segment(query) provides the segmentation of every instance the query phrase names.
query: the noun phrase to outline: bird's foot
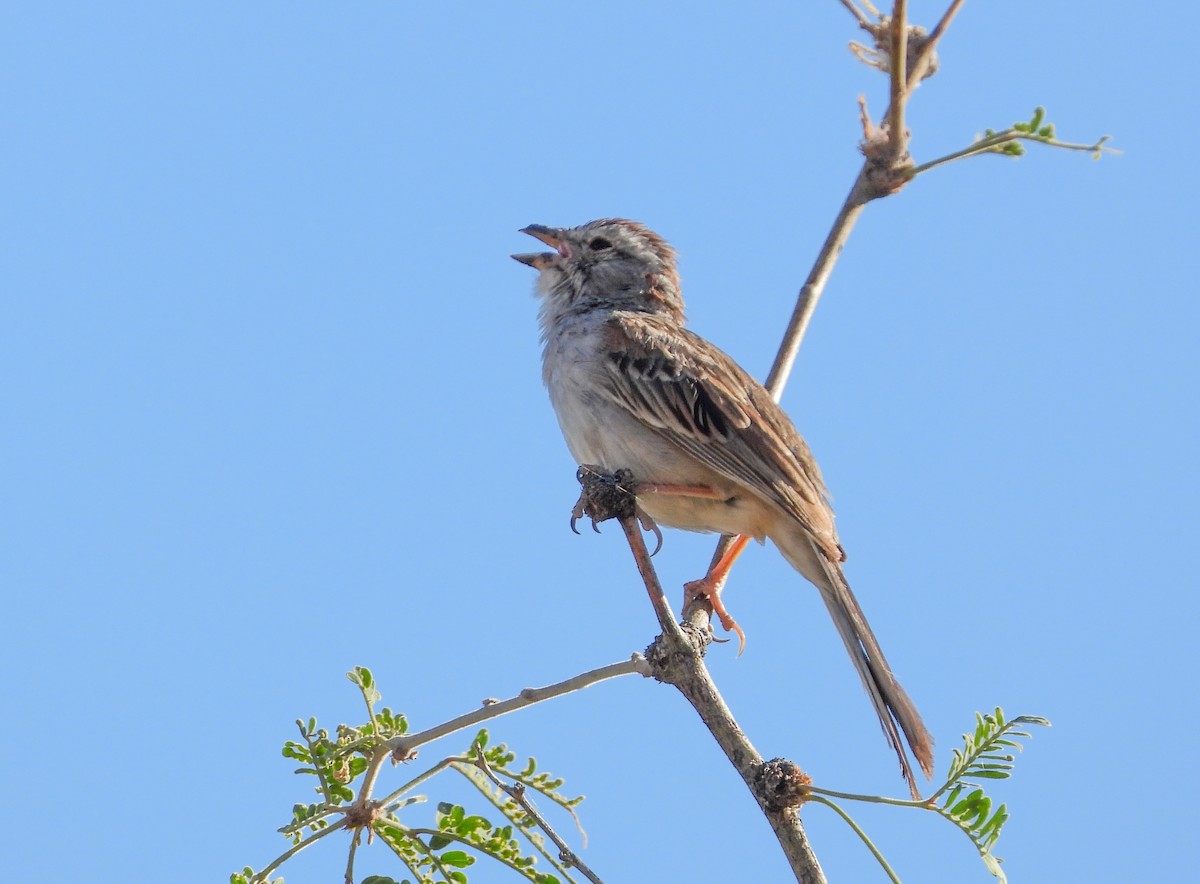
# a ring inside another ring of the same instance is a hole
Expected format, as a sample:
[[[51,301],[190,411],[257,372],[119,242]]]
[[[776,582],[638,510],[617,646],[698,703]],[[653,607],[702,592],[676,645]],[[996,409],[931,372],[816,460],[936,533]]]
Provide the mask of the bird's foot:
[[[636,495],[641,486],[634,482],[631,471],[623,469],[611,474],[605,473],[601,468],[590,465],[581,465],[577,472],[577,479],[581,485],[581,494],[572,510],[570,522],[571,530],[578,534],[577,522],[585,516],[589,517],[594,531],[599,534],[598,523],[611,518],[625,518],[635,515],[643,530],[654,534],[657,546],[649,555],[654,556],[662,549],[663,535],[656,523],[636,502]]]
[[[721,599],[720,585],[710,575],[698,580],[688,582],[684,585],[685,593],[685,606],[694,599],[704,599],[712,606],[713,612],[718,618],[726,631],[735,633],[738,638],[738,656],[742,654],[745,648],[746,640],[745,633],[728,611]]]
[[[572,510],[570,522],[571,530],[578,534],[576,523],[585,515],[591,519],[593,530],[599,533],[598,523],[614,518],[626,518],[637,514],[632,472],[623,469],[609,475],[599,467],[581,464],[577,472],[577,479],[581,485],[581,495]]]

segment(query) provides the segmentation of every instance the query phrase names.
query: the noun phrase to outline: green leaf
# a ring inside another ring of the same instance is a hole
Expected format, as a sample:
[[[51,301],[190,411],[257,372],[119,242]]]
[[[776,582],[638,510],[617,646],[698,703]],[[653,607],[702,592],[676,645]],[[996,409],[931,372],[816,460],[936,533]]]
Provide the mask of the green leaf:
[[[963,812],[974,806],[983,795],[982,790],[976,789],[970,793],[949,811],[953,816],[961,816]]]
[[[981,839],[985,837],[994,831],[998,834],[999,830],[1008,819],[1008,815],[1006,806],[1002,804],[996,811],[994,815],[977,830],[977,836]]]
[[[445,852],[438,857],[443,864],[459,868],[464,868],[472,865],[475,861],[474,857],[461,850]]]
[[[432,835],[429,840],[429,847],[433,850],[440,850],[453,843],[454,843],[453,839],[442,835]]]
[[[1030,724],[1045,727],[1052,727],[1051,722],[1047,719],[1040,716],[1022,715],[1012,720],[1011,724]]]

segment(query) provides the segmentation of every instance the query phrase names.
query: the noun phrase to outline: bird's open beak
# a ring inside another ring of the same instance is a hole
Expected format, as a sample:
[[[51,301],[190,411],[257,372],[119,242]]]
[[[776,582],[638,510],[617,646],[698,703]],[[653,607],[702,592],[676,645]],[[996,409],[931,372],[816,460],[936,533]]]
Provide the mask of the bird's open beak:
[[[555,229],[541,225],[533,224],[518,231],[533,236],[556,250],[556,252],[515,254],[511,256],[515,260],[541,270],[561,255],[565,256],[566,252],[562,238]]]

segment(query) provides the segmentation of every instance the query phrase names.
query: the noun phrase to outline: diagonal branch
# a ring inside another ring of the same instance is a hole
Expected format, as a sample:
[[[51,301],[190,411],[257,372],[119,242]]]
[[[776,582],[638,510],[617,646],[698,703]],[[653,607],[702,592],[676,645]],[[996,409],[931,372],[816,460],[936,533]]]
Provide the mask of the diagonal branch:
[[[776,835],[797,880],[803,884],[826,884],[825,876],[807,838],[796,807],[774,807],[758,784],[758,775],[763,765],[762,757],[736,722],[703,661],[703,649],[707,646],[708,630],[689,621],[682,629],[668,607],[655,606],[663,633],[647,650],[646,656],[658,679],[674,685],[691,704],[754,796]],[[662,590],[635,516],[621,517],[620,523],[628,541],[635,561],[651,596],[662,596]]]
[[[778,350],[764,385],[775,401],[780,401],[815,310],[838,259],[865,205],[872,200],[895,191],[880,192],[872,180],[878,171],[877,160],[868,155],[836,216],[801,289]],[[919,48],[907,73],[907,86],[902,91],[896,87],[898,76],[892,76],[893,101],[883,117],[892,121],[888,135],[891,147],[881,153],[891,156],[893,163],[901,163],[908,153],[902,148],[897,152],[895,145],[902,145],[905,138],[902,109],[916,85],[929,69],[933,61],[935,48],[965,0],[953,0],[941,19]],[[896,0],[892,18],[894,33],[907,34],[906,0]],[[709,565],[710,570],[721,560],[732,542],[731,537],[722,537],[718,542]],[[904,72],[907,56],[907,51],[893,56],[892,71]],[[711,610],[704,600],[696,600],[688,606]],[[844,4],[862,21],[858,8],[843,0]],[[895,114],[897,104],[901,110]]]
[[[953,0],[938,23],[922,45],[909,71],[907,93],[910,94],[915,87],[926,75],[934,59],[936,47],[944,35],[951,22],[961,8],[965,0]]]

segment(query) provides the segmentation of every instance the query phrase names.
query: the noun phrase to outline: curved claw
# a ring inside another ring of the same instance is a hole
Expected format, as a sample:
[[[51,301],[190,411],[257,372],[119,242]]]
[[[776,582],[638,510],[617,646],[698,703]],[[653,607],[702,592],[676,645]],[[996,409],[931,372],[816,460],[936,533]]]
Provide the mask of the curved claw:
[[[692,598],[705,598],[713,609],[713,613],[726,631],[734,633],[738,639],[738,649],[737,656],[741,656],[745,649],[746,643],[746,637],[744,632],[726,608],[721,598],[720,591],[715,589],[710,577],[706,577],[685,584],[685,605]],[[714,637],[714,641],[729,641],[720,639]]]
[[[641,526],[644,530],[652,532],[656,539],[656,548],[649,554],[652,558],[663,548],[663,535],[660,529],[652,518],[639,508],[637,514],[638,519]]]
[[[593,518],[592,523],[592,528],[595,533],[600,534],[602,533],[598,526],[599,523]]]
[[[571,531],[577,535],[581,535],[581,533],[576,527],[579,516],[574,513],[572,513],[569,524]]]

